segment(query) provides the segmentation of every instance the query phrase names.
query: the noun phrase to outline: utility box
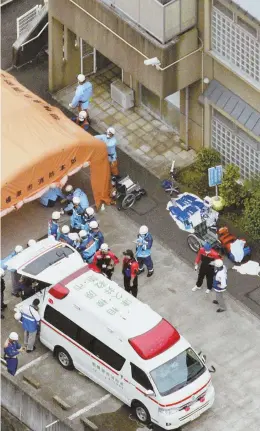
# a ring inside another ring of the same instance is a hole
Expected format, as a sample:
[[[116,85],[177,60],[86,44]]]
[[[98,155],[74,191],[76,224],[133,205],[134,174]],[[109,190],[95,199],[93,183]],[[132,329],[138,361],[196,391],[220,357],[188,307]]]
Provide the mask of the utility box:
[[[126,110],[132,108],[134,105],[134,91],[126,85],[119,80],[117,80],[111,83],[111,96],[112,100],[119,104],[122,108]]]

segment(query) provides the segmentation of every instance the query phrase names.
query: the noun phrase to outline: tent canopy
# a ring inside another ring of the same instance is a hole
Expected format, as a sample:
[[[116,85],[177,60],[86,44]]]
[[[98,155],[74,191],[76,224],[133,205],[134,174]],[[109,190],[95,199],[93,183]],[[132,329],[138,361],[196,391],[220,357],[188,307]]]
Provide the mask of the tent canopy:
[[[61,186],[65,184],[69,176],[86,166],[90,165],[91,182],[95,203],[99,207],[102,202],[109,203],[110,169],[107,154],[106,145],[89,134],[69,119],[58,109],[50,105],[18,83],[16,79],[2,70],[1,76],[2,110],[2,146],[1,169],[1,216],[20,207],[25,203],[40,197],[48,188],[53,183]]]

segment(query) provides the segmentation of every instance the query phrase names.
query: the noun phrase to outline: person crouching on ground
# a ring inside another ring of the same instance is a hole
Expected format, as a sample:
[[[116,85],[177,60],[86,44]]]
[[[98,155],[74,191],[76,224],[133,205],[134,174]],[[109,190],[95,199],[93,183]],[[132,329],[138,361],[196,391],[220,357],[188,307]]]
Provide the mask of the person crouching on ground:
[[[137,261],[134,256],[134,254],[132,250],[127,249],[123,254],[124,255],[123,262],[122,273],[124,276],[124,286],[126,291],[130,293],[135,297],[137,297],[138,289],[138,277],[139,265]]]

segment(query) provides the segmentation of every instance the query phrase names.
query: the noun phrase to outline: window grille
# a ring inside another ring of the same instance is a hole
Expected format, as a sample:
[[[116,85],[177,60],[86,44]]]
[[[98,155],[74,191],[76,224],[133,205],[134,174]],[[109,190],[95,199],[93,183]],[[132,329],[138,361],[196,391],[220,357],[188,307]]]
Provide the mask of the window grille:
[[[260,44],[256,36],[255,37],[215,7],[213,5],[212,12],[212,24],[211,29],[212,51],[221,57],[231,65],[239,74],[239,72],[254,81],[259,85],[260,83]]]
[[[241,178],[249,178],[255,176],[260,176],[260,152],[252,146],[249,142],[251,138],[249,136],[249,141],[242,139],[238,136],[221,121],[213,115],[212,124],[212,134],[211,143],[212,147],[220,153],[222,160],[224,164],[234,164],[240,167]]]

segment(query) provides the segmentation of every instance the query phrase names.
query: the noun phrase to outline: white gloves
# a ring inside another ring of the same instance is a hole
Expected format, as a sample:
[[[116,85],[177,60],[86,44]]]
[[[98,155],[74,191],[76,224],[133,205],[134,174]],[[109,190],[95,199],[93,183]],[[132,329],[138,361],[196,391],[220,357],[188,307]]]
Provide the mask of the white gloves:
[[[70,102],[69,107],[70,108],[72,108],[72,104]]]
[[[198,268],[198,264],[195,264],[194,269],[196,272]]]

